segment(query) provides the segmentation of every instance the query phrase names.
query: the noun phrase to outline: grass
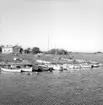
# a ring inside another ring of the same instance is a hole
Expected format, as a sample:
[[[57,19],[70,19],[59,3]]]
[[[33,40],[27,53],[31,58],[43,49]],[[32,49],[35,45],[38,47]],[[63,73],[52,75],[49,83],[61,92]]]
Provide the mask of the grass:
[[[96,61],[101,62],[103,63],[103,54],[101,53],[94,54],[92,53],[70,53],[70,54],[65,56],[64,54],[64,56],[54,55],[49,55],[45,54],[40,56],[40,57],[35,56],[37,55],[29,54],[19,54],[19,57],[25,60],[35,61],[37,59],[46,60],[47,61],[51,61],[52,62],[54,58],[65,57],[65,58],[69,58],[71,56],[75,57],[72,59],[81,59],[88,60],[92,60]],[[15,55],[11,54],[0,54],[0,60],[4,60],[13,61],[13,58],[16,57]]]

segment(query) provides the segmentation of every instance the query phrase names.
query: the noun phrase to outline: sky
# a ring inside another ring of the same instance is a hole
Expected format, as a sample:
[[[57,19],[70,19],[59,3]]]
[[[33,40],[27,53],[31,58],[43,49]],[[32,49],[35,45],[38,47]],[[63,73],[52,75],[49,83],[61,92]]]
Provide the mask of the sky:
[[[36,46],[40,48],[42,50],[46,50],[54,48],[61,48],[65,49],[69,51],[84,52],[90,52],[103,51],[103,40],[102,42],[103,37],[102,33],[103,25],[103,1],[101,0],[0,0],[0,45],[16,45],[16,44],[20,45],[24,48],[31,47],[31,48]]]

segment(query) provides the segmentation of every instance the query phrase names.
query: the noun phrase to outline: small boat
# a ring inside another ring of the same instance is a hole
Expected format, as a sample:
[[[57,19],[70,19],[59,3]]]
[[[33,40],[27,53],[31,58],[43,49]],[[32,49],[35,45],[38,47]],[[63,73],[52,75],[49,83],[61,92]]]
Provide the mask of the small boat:
[[[81,68],[91,68],[91,65],[85,64],[80,64]]]
[[[60,65],[54,65],[53,68],[54,70],[61,71],[63,70],[63,67]]]
[[[21,68],[21,72],[32,72],[32,67],[28,67],[30,68]]]
[[[20,69],[16,68],[5,68],[1,67],[1,71],[8,72],[21,72],[21,69],[19,68]]]
[[[38,70],[45,71],[52,71],[54,69],[50,67],[49,67],[46,65],[38,65]]]

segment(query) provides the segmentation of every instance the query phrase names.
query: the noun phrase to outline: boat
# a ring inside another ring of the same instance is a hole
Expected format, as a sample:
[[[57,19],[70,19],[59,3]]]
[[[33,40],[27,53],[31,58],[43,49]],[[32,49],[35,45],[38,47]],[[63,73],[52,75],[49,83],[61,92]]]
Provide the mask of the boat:
[[[28,67],[30,68],[21,68],[21,72],[32,72],[32,67]]]
[[[46,66],[48,65],[38,65],[38,70],[45,71],[52,71],[54,69],[51,67]]]
[[[1,71],[8,72],[21,72],[21,69],[19,68],[5,68],[1,67]]]
[[[35,66],[34,64],[32,71],[37,72],[49,71],[52,72],[53,68],[52,67],[48,67],[48,65],[40,64],[36,64]]]
[[[80,64],[81,68],[91,68],[91,65],[87,64]]]
[[[60,65],[55,65],[54,64],[53,69],[57,71],[62,71],[63,69],[64,68]]]

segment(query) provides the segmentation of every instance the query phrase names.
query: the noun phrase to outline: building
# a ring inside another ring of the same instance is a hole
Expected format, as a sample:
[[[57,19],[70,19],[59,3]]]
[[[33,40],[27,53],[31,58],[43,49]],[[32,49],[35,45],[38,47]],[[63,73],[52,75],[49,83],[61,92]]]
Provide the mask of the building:
[[[16,45],[17,46],[13,46],[13,53],[15,54],[19,54],[21,49],[21,47],[20,47]]]
[[[8,54],[13,53],[13,46],[9,45],[2,47],[2,53]]]
[[[11,54],[9,53],[17,54],[22,53],[22,49],[21,51],[22,48],[20,46],[14,45],[16,46],[8,45],[7,46],[3,46],[2,49],[2,53],[4,53]]]

